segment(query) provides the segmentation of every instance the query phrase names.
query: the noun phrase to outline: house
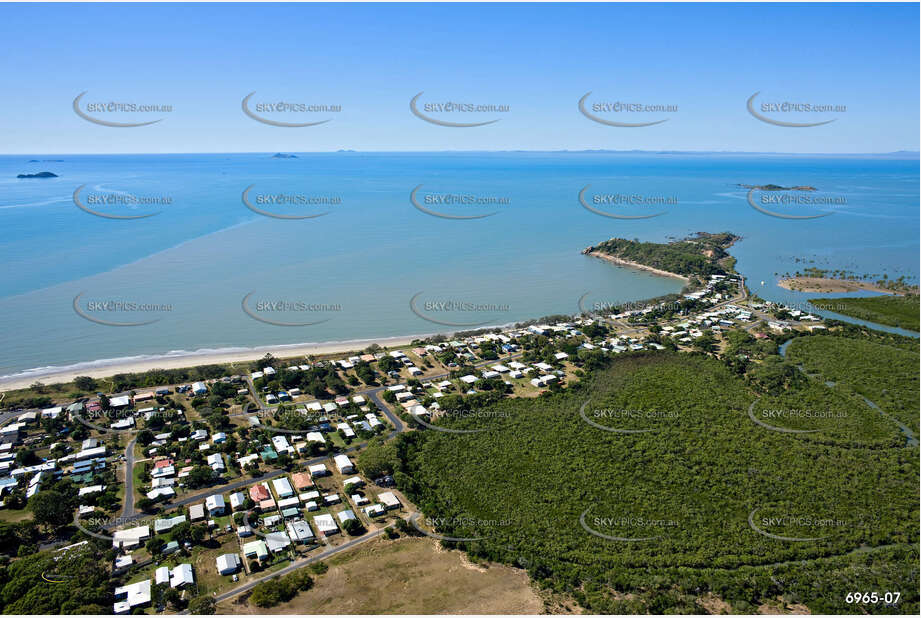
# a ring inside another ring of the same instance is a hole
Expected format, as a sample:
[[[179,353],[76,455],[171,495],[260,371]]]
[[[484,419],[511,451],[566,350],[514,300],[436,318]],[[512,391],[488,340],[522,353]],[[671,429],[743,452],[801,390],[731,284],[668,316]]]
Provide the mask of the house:
[[[305,435],[308,442],[318,442],[324,444],[326,443],[325,438],[322,433],[318,432],[309,432]]]
[[[158,534],[169,531],[174,527],[186,521],[186,515],[178,515],[173,517],[160,519],[154,521],[154,533]]]
[[[350,484],[355,487],[362,487],[365,483],[361,477],[357,476],[352,477],[348,478],[343,481],[343,487],[347,488]]]
[[[275,492],[279,499],[289,498],[294,495],[294,491],[286,477],[282,477],[273,480],[272,482]]]
[[[192,386],[192,391],[193,395],[203,395],[207,393],[207,389],[206,385],[202,382],[195,382]]]
[[[313,516],[314,524],[320,535],[327,537],[338,533],[339,530],[332,515],[328,514]]]
[[[355,472],[355,468],[353,462],[345,455],[341,454],[334,457],[334,462],[338,469],[340,473],[345,474],[351,474]]]
[[[114,613],[118,614],[122,614],[126,613],[135,607],[141,607],[150,603],[151,599],[151,580],[147,579],[142,581],[115,588],[114,595],[116,599],[121,599],[114,604]]]
[[[191,522],[202,521],[205,517],[205,508],[204,504],[194,504],[189,507],[189,516]]]
[[[268,488],[265,484],[257,484],[249,488],[249,493],[250,497],[254,502],[258,503],[271,498],[271,495]]]
[[[129,395],[124,395],[110,398],[109,404],[110,408],[122,408],[127,407],[131,404]]]
[[[239,556],[236,554],[229,553],[221,555],[216,558],[216,562],[217,570],[220,575],[229,575],[235,573],[239,570],[241,565]]]
[[[387,510],[395,509],[401,507],[401,504],[399,500],[393,492],[383,492],[378,495],[378,499],[382,503]]]
[[[213,495],[206,498],[205,506],[207,509],[210,516],[216,516],[223,515],[226,507],[224,499],[222,495],[218,494],[217,495]]]
[[[354,438],[356,434],[352,428],[345,422],[337,424],[337,429],[343,433],[346,438]]]
[[[252,541],[243,545],[243,553],[246,558],[255,558],[261,562],[268,558],[269,552],[265,542],[261,540],[255,540],[257,541]]]
[[[373,518],[381,516],[385,513],[385,509],[379,504],[375,504],[367,506],[363,509],[366,515]]]
[[[138,526],[138,527],[122,530],[115,531],[113,534],[113,548],[120,548],[131,549],[137,547],[150,538],[150,530],[149,526]]]
[[[352,520],[357,521],[357,518],[353,511],[349,509],[347,509],[338,513],[337,516],[340,522],[344,525],[347,521]]]
[[[309,465],[309,472],[311,477],[315,478],[317,477],[329,475],[330,473],[325,464],[320,463],[320,464]]]
[[[286,452],[293,451],[287,440],[285,436],[272,436],[272,442],[274,447],[277,452]]]
[[[231,510],[236,511],[242,509],[245,501],[245,495],[241,492],[233,492],[229,497],[229,501]]]
[[[288,535],[294,542],[301,543],[305,543],[312,542],[315,537],[308,523],[302,519],[298,519],[296,520],[287,522],[286,527]]]
[[[188,563],[183,563],[174,567],[170,573],[170,584],[171,588],[181,588],[182,586],[194,584],[194,578],[192,565]]]
[[[300,493],[314,486],[314,483],[310,475],[300,472],[292,475],[292,479],[296,490]]]
[[[287,534],[283,532],[270,532],[265,535],[265,543],[268,550],[272,553],[278,553],[291,545],[291,541]]]
[[[225,466],[222,455],[219,453],[215,453],[210,455],[206,458],[207,464],[211,467],[214,472],[221,473],[225,471]]]
[[[222,432],[218,432],[212,435],[211,441],[215,444],[226,443],[227,437],[226,433]]]

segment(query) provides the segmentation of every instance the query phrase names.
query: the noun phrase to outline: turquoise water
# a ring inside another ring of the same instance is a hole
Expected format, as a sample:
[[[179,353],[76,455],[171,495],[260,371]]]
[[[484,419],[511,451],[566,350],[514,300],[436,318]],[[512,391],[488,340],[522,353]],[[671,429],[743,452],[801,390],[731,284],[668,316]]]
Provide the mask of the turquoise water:
[[[328,153],[277,160],[266,154],[0,157],[0,257],[5,265],[0,292],[0,377],[39,367],[61,367],[106,359],[268,345],[350,340],[458,330],[443,324],[500,324],[557,313],[574,314],[583,295],[586,304],[639,300],[680,290],[682,281],[615,266],[580,254],[583,247],[615,236],[660,241],[701,231],[731,231],[744,237],[731,251],[754,292],[768,299],[797,303],[815,295],[785,291],[775,285],[779,275],[811,265],[917,278],[919,212],[918,161],[875,158],[574,153]],[[776,211],[800,214],[835,213],[816,220],[771,218],[750,208],[740,184],[812,185],[839,202],[829,206],[771,206]],[[81,293],[78,308],[90,300],[121,300],[169,307],[149,312],[89,312],[93,317],[120,323],[159,320],[146,326],[112,327],[89,321],[73,311],[74,297]],[[582,208],[577,195],[588,184],[587,195],[618,194],[642,196],[653,205],[597,207],[623,215],[666,213],[654,218],[626,220],[603,217]],[[88,205],[93,194],[127,194],[169,202],[155,206]],[[307,311],[261,311],[257,306],[266,299],[324,305]],[[90,215],[74,205],[73,192],[82,185],[81,204],[104,214],[131,215],[159,213],[143,219],[117,220]],[[261,199],[271,195],[321,197],[326,204],[273,205]],[[251,185],[250,204],[277,215],[324,215],[296,221],[263,216],[247,208],[240,196]],[[430,216],[414,206],[409,195],[418,185],[417,202],[426,209],[456,216],[496,214],[480,219],[458,220]],[[449,194],[488,199],[487,205],[443,205],[436,198]],[[483,305],[475,311],[439,311],[437,303],[449,299]],[[318,323],[305,326],[280,326],[259,321],[242,310],[242,299],[249,294],[250,312],[275,322]],[[16,174],[48,170],[60,176],[52,179],[16,179]],[[416,310],[436,321],[426,321],[409,307],[417,293]]]

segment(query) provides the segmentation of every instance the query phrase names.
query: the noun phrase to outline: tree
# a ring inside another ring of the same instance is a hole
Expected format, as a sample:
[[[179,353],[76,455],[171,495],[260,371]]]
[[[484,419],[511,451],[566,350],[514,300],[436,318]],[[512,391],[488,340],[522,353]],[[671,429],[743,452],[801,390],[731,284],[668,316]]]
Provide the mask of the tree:
[[[145,546],[149,553],[153,556],[155,556],[161,553],[164,546],[165,546],[165,542],[162,538],[158,536],[154,536],[148,540]]]
[[[363,533],[364,528],[360,522],[356,519],[350,519],[343,522],[343,529],[351,536],[357,536]]]
[[[28,503],[29,509],[33,512],[36,523],[52,528],[63,526],[72,521],[72,508],[69,501],[60,492],[50,490],[40,492],[31,497]]]
[[[365,449],[360,452],[357,458],[357,465],[360,471],[368,478],[374,479],[385,475],[389,475],[393,473],[398,458],[395,443],[391,442],[386,442],[380,438],[375,438],[370,441]]]
[[[138,500],[135,505],[140,510],[146,512],[150,512],[156,510],[156,502],[149,498],[144,497]]]
[[[137,439],[138,443],[143,446],[147,446],[153,442],[155,438],[154,434],[148,429],[144,429],[138,434]]]
[[[91,392],[95,392],[97,386],[96,382],[93,378],[86,376],[77,376],[74,380],[75,386],[82,391]]]
[[[201,596],[191,600],[188,607],[188,612],[193,615],[210,615],[215,613],[215,601],[211,597]]]

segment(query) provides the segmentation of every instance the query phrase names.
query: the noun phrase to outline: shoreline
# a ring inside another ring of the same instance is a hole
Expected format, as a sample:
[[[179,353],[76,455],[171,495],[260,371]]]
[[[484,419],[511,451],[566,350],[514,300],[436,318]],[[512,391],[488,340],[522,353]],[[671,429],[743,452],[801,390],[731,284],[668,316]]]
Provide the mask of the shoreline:
[[[898,292],[881,287],[874,283],[861,281],[823,277],[804,277],[781,278],[777,283],[779,287],[792,291],[810,293],[844,293],[860,291],[869,291],[892,295],[900,295]]]
[[[261,346],[221,350],[184,352],[173,355],[169,354],[94,360],[66,366],[52,366],[32,369],[0,377],[0,392],[27,388],[37,381],[47,384],[68,383],[78,376],[87,376],[97,379],[109,377],[121,373],[141,373],[154,369],[181,369],[199,365],[220,364],[255,361],[270,353],[277,358],[284,358],[311,355],[317,356],[363,350],[375,343],[383,348],[409,345],[414,340],[445,333],[422,334],[355,340]]]
[[[680,279],[686,282],[691,281],[688,277],[642,264],[630,261],[597,251],[590,251],[584,254],[586,255],[602,259],[618,265],[626,267],[653,273],[661,276],[665,276]]]

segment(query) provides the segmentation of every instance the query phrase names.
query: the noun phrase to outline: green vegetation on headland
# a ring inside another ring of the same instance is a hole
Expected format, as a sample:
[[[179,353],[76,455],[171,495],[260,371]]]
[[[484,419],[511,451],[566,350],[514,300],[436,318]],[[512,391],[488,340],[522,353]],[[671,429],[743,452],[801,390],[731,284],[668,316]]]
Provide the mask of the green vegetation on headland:
[[[898,605],[867,607],[874,613],[916,613],[918,609],[918,451],[907,444],[898,427],[867,404],[850,388],[826,384],[827,374],[811,377],[741,332],[719,360],[710,355],[645,352],[619,355],[565,390],[531,400],[509,399],[490,403],[475,414],[439,419],[447,428],[482,430],[476,433],[415,432],[401,435],[396,441],[395,480],[426,516],[440,521],[438,534],[471,540],[445,543],[463,548],[474,558],[520,565],[541,586],[569,594],[592,613],[700,613],[709,594],[727,603],[729,612],[756,613],[760,605],[803,604],[814,613],[853,613],[845,595],[856,590],[898,590],[902,595]],[[791,357],[806,350],[828,362],[847,348],[855,358],[863,348],[875,350],[874,361],[858,368],[859,390],[875,380],[881,386],[865,395],[888,411],[913,387],[913,399],[901,405],[917,414],[917,353],[909,352],[907,339],[839,324],[840,336],[802,336],[790,346]],[[774,427],[812,433],[778,432],[753,421],[750,414]]]
[[[618,238],[613,238],[597,245],[586,248],[583,253],[598,253],[622,260],[688,277],[708,277],[712,275],[733,273],[735,260],[725,251],[741,237],[728,233],[711,234],[699,233],[695,236],[667,243],[656,243]]]
[[[830,310],[840,314],[884,325],[899,327],[919,332],[919,313],[921,313],[921,303],[918,295],[901,295],[858,298],[824,298],[810,299],[810,303],[820,309],[826,307]]]

